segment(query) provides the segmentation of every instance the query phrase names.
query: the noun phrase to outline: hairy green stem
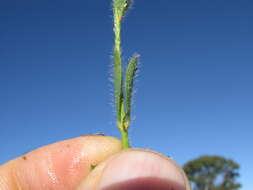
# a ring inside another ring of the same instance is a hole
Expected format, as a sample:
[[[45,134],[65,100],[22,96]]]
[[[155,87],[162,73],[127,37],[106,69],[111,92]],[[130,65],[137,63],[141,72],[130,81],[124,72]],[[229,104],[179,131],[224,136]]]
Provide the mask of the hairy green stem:
[[[121,127],[120,130],[122,141],[122,148],[125,149],[130,147],[128,133],[128,129],[126,129],[123,127]]]
[[[116,108],[117,126],[120,132],[122,140],[122,144],[123,148],[128,148],[130,147],[128,135],[128,130],[130,123],[131,102],[132,96],[133,82],[137,68],[137,62],[138,56],[134,56],[130,59],[130,63],[128,65],[125,78],[123,76],[123,70],[121,54],[121,24],[122,20],[131,4],[132,0],[113,0],[114,25],[114,28],[113,28],[115,36],[114,55],[114,91]],[[124,84],[124,79],[126,80]]]

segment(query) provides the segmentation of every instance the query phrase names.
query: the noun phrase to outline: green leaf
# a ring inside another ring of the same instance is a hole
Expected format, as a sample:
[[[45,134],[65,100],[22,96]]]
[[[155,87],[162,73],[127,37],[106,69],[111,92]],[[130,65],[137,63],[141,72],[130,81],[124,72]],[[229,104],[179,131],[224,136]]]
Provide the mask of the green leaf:
[[[132,103],[132,97],[134,81],[136,74],[136,72],[138,68],[138,60],[139,56],[137,55],[133,55],[131,58],[127,67],[125,79],[125,86],[124,84],[125,90],[125,96],[126,112],[125,119],[123,119],[127,122],[130,122],[131,107]]]
[[[118,51],[115,47],[114,54],[114,93],[115,97],[116,111],[118,121],[122,120],[121,119],[121,115],[123,99],[122,82],[122,67],[120,51]]]

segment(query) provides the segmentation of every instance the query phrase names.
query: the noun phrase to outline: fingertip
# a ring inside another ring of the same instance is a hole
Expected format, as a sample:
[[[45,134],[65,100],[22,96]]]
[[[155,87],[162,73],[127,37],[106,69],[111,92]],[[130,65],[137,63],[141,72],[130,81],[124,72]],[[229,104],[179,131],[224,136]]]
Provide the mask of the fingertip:
[[[81,151],[83,155],[86,154],[87,158],[91,163],[92,165],[96,165],[107,158],[108,156],[118,152],[122,149],[121,141],[118,139],[114,137],[110,136],[82,136],[77,139],[79,139],[79,143],[81,146]]]
[[[189,190],[188,181],[183,172],[173,161],[158,153],[149,150],[137,149],[128,149],[114,155],[104,162],[99,165],[82,183],[77,190],[85,190],[89,189],[104,190],[125,190],[129,189],[134,190],[134,189],[139,190],[143,189],[147,190],[151,189],[162,190]]]

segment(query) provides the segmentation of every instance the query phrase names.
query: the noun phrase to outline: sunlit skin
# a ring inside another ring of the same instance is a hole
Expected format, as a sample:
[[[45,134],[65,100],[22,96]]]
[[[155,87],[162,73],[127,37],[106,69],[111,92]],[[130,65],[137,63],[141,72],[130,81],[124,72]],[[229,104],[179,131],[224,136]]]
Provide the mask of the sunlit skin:
[[[91,171],[91,165],[97,165],[111,155],[120,151],[121,149],[121,145],[120,141],[113,137],[93,136],[84,136],[60,142],[40,148],[7,163],[0,168],[0,190],[13,190],[20,189],[29,190],[55,189],[67,190],[74,189],[79,184],[81,179],[86,177]]]
[[[141,189],[141,186],[147,190],[146,186],[163,190],[171,190],[172,187],[175,190],[189,190],[188,183],[184,174],[180,168],[172,161],[166,157],[160,154],[149,150],[137,149],[132,149],[122,150],[121,141],[113,137],[105,136],[91,136],[87,135],[76,138],[59,142],[40,148],[20,157],[8,162],[0,167],[0,190],[91,190],[100,190],[123,189],[129,187],[133,189]],[[93,170],[91,165],[97,165]]]

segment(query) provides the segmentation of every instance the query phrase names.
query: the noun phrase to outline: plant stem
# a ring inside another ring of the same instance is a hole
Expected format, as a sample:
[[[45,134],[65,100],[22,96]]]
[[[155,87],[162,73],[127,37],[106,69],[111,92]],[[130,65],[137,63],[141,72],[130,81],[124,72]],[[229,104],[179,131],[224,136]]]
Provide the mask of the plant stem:
[[[125,149],[129,148],[130,147],[128,133],[128,129],[124,129],[124,127],[121,127],[120,130],[122,141],[122,148]]]
[[[113,28],[115,36],[114,43],[114,91],[116,108],[117,126],[120,131],[121,136],[122,140],[122,146],[124,149],[130,147],[128,135],[128,129],[130,124],[131,118],[130,119],[132,92],[133,86],[133,82],[137,68],[137,62],[138,56],[134,55],[130,60],[130,62],[128,65],[125,78],[123,76],[123,70],[121,54],[121,26],[122,20],[126,13],[132,1],[130,0],[113,0],[114,25],[114,28]],[[124,79],[126,80],[124,84]]]
[[[124,127],[125,108],[124,104],[123,85],[123,70],[121,54],[121,21],[123,14],[123,7],[118,3],[124,4],[120,2],[122,0],[114,0],[114,9],[113,7],[114,15],[114,29],[115,39],[114,44],[115,42],[114,51],[114,73],[115,87],[114,91],[115,95],[116,110],[117,116],[117,127],[119,128],[121,135],[123,148],[128,148],[129,146],[128,133],[128,129]]]

